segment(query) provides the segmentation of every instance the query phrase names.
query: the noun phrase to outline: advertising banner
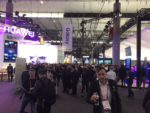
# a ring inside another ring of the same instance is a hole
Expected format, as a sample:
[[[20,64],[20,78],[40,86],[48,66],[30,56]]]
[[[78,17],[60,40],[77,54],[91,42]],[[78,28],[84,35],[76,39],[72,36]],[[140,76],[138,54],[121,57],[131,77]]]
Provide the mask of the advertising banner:
[[[127,70],[127,68],[131,69],[131,60],[132,59],[129,58],[125,59],[125,67]]]
[[[26,58],[17,58],[16,60],[15,73],[15,78],[14,87],[14,91],[19,85],[23,84],[21,82],[21,78],[22,72],[26,70]]]
[[[73,32],[73,28],[72,24],[64,24],[63,27],[63,29],[62,33],[63,31],[62,40],[62,51],[72,51],[72,38]]]

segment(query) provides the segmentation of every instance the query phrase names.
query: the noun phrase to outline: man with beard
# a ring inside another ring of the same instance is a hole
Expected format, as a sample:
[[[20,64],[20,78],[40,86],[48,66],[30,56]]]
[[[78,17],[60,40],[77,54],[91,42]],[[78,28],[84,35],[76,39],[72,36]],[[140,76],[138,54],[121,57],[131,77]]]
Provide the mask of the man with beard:
[[[87,96],[86,100],[89,104],[93,104],[93,113],[122,113],[121,101],[119,95],[116,81],[112,80],[107,80],[106,77],[107,74],[105,68],[103,67],[98,67],[96,72],[98,80],[92,83],[90,87],[89,92]]]

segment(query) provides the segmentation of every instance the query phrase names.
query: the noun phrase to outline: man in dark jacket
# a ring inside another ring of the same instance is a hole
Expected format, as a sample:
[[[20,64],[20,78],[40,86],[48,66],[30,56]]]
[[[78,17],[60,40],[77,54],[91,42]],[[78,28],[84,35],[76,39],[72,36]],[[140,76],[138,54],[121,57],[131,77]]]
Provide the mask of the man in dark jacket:
[[[32,93],[31,93],[34,86],[37,80],[35,77],[35,70],[34,69],[30,69],[29,72],[29,78],[23,81],[22,87],[25,89],[24,94],[22,98],[22,100],[20,108],[19,113],[24,113],[24,111],[26,107],[28,104],[29,102],[31,106],[31,113],[35,113],[35,109],[36,97],[33,96]]]
[[[121,64],[121,68],[119,70],[119,78],[121,79],[122,83],[122,89],[123,87],[124,86],[125,86],[125,78],[127,75],[126,70],[123,64],[122,66]],[[123,84],[124,81],[124,85]]]
[[[96,72],[98,80],[92,83],[90,87],[89,92],[87,96],[86,100],[89,104],[93,104],[93,113],[106,113],[104,112],[111,113],[122,113],[121,101],[119,95],[116,81],[112,80],[107,80],[106,77],[107,74],[105,68],[101,67],[98,67]],[[107,106],[104,107],[103,104],[104,106],[107,102]]]
[[[142,67],[140,71],[140,76],[139,87],[140,90],[141,86],[142,81],[143,83],[143,92],[145,88],[146,76],[146,70],[144,65],[142,65]]]
[[[57,66],[56,72],[57,78],[57,84],[59,87],[59,83],[62,72],[62,70],[60,66]]]
[[[76,95],[77,91],[77,85],[79,78],[78,73],[75,69],[75,66],[72,66],[71,78],[72,80],[72,95]]]
[[[65,66],[63,64],[62,69],[62,73],[61,77],[63,84],[63,91],[61,92],[67,92],[67,85],[66,72]]]
[[[30,66],[28,64],[26,67],[26,71],[24,71],[22,72],[21,81],[22,79],[22,83],[23,85],[24,81],[29,80],[29,72]]]
[[[150,85],[147,90],[146,94],[143,101],[142,108],[142,109],[146,111],[146,113],[150,113]]]
[[[9,66],[7,68],[8,77],[8,81],[10,81],[9,75],[10,77],[11,75],[11,82],[13,79],[13,68],[10,63]]]
[[[56,94],[55,87],[50,83],[51,87],[52,88],[50,92],[52,92],[50,93],[54,95],[49,95],[50,100],[51,98],[50,102],[47,102],[47,100],[42,101],[44,100],[41,98],[41,94],[43,93],[42,90],[43,92],[42,88],[43,90],[43,86],[41,82],[41,81],[46,85],[50,84],[48,83],[52,81],[50,81],[50,80],[46,78],[46,71],[45,69],[41,69],[38,71],[39,77],[40,80],[37,81],[34,87],[34,89],[32,93],[33,95],[37,97],[37,108],[36,106],[37,110],[37,113],[50,113],[51,109],[51,107],[56,101]]]
[[[128,68],[127,70],[128,76],[127,77],[128,91],[128,96],[126,97],[132,97],[133,99],[134,95],[134,94],[131,88],[133,83],[134,75],[132,71],[131,73],[131,69]]]

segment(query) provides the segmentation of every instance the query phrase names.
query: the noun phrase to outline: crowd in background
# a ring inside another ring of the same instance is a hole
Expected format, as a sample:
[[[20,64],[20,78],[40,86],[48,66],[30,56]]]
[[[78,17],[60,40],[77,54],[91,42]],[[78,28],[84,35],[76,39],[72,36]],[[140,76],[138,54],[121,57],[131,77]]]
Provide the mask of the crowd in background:
[[[88,93],[90,84],[95,81],[97,80],[96,69],[99,67],[104,67],[107,73],[107,79],[111,79],[117,81],[121,80],[121,87],[128,86],[128,93],[127,97],[131,97],[132,98],[134,97],[134,93],[131,88],[133,83],[134,75],[134,73],[130,70],[132,69],[125,69],[124,65],[112,66],[112,65],[92,64],[93,65],[89,64],[57,64],[39,63],[35,64],[29,63],[30,64],[26,64],[26,71],[23,72],[21,77],[22,85],[25,83],[29,84],[25,81],[28,81],[31,77],[33,75],[32,72],[33,70],[35,78],[33,77],[33,84],[31,81],[30,86],[31,87],[32,85],[32,88],[39,79],[40,81],[39,74],[39,70],[44,69],[46,78],[51,80],[54,86],[59,86],[60,84],[60,80],[62,80],[63,89],[62,92],[65,93],[70,93],[71,88],[72,90],[71,94],[75,96],[77,93],[77,84],[81,84],[82,85],[81,92],[81,96],[84,97],[84,91],[86,88],[86,93]],[[145,90],[146,76],[146,70],[144,65],[143,65],[140,71],[140,83],[139,81],[140,87],[142,82],[143,82],[143,91]],[[11,75],[11,82],[12,80],[12,76],[11,72],[13,72],[13,67],[12,69],[11,63],[7,68],[8,74]],[[21,104],[20,111],[19,113],[23,113],[24,107],[26,106],[25,104]],[[33,106],[33,102],[30,102],[31,106],[31,113],[34,113],[35,109]],[[27,98],[24,97],[23,101],[27,101]],[[124,84],[126,84],[125,80],[127,79],[127,85]],[[9,75],[8,77],[8,78],[10,82]],[[24,94],[28,95],[27,93]]]

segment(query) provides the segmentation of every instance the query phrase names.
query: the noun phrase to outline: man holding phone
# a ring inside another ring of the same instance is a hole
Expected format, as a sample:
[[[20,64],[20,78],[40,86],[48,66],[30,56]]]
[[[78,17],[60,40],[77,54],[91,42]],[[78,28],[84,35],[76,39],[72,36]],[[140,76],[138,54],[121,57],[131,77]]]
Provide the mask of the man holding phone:
[[[112,80],[107,80],[106,78],[106,74],[107,76],[105,68],[101,67],[98,67],[97,70],[96,74],[98,79],[98,80],[92,83],[90,87],[89,92],[87,96],[86,100],[89,104],[93,104],[93,113],[122,113],[121,101],[119,95],[116,81]]]

